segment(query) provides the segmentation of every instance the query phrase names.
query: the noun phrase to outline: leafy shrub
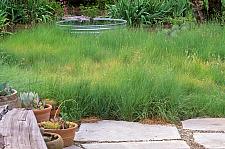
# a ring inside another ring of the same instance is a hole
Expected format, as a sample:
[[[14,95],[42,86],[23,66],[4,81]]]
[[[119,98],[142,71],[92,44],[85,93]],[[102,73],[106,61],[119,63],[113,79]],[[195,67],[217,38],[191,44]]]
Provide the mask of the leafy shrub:
[[[53,1],[49,3],[49,5],[54,11],[54,15],[57,16],[62,16],[64,12],[60,3],[55,1]]]
[[[171,14],[169,14],[173,17],[184,17],[190,13],[191,9],[190,5],[189,0],[170,0],[168,1],[171,5],[172,6],[173,6],[171,10]]]
[[[0,3],[0,36],[1,36],[6,33],[6,27],[9,23],[9,21],[7,17],[8,4],[9,4],[8,0],[1,0]]]
[[[117,1],[115,0],[98,0],[97,2],[99,9],[103,10],[106,9],[106,5],[113,4]]]
[[[78,8],[80,8],[82,15],[83,15],[91,17],[95,17],[99,15],[100,13],[100,11],[97,6],[84,6],[82,5]]]
[[[59,10],[60,6],[61,5],[55,2],[49,2],[46,0],[26,0],[28,1],[22,0],[1,0],[0,3],[0,8],[6,12],[7,16],[8,19],[13,23],[24,23],[22,24],[28,23],[32,23],[45,22],[50,21],[54,19],[56,13],[55,8],[57,8],[57,12]],[[51,6],[54,6],[54,8],[53,7]]]
[[[8,19],[5,17],[7,16],[5,12],[1,10],[0,11],[0,36],[5,33],[5,29],[8,23]]]
[[[113,4],[118,0],[68,0],[68,5],[71,6],[76,6],[85,5],[83,6],[92,5],[99,5],[99,4],[104,7],[105,4]]]
[[[151,24],[154,24],[160,21],[165,20],[169,17],[175,17],[186,16],[190,10],[189,2],[186,0],[138,0],[134,1],[128,0],[121,0],[116,3],[116,4],[109,6],[109,15],[114,18],[121,18],[127,20],[129,25]]]
[[[109,15],[114,18],[121,18],[127,20],[129,25],[130,25],[151,24],[156,22],[159,20],[163,19],[170,10],[171,8],[169,3],[165,1],[153,0],[140,0],[134,1],[126,0],[122,0],[113,5],[109,6]]]

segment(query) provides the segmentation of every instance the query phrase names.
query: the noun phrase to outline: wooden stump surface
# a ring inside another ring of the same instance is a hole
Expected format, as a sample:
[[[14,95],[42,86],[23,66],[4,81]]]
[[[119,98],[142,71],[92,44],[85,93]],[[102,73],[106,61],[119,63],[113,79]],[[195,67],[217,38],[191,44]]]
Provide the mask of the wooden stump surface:
[[[0,122],[0,147],[3,143],[5,145],[4,149],[47,149],[46,145],[41,134],[35,117],[32,110],[18,109],[12,109],[12,110],[8,112],[4,115],[2,120]],[[0,107],[0,113],[3,109],[3,107]]]

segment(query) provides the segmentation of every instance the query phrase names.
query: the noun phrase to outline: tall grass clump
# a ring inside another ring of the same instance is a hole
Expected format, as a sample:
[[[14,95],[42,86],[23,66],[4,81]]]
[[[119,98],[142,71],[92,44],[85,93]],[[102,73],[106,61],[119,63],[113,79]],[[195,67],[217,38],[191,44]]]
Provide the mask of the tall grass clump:
[[[78,119],[84,116],[99,116],[106,119],[128,120],[133,121],[139,120],[145,118],[160,118],[172,121],[177,121],[193,117],[207,116],[216,117],[223,117],[225,113],[225,47],[224,27],[209,24],[209,25],[196,26],[187,30],[180,31],[176,35],[171,36],[162,32],[147,32],[141,29],[137,30],[127,29],[110,31],[97,35],[72,35],[54,26],[41,26],[28,30],[20,32],[1,41],[0,60],[0,82],[8,81],[20,91],[30,90],[38,92],[43,97],[53,98],[60,101],[70,100],[63,105],[63,113],[71,119]]]

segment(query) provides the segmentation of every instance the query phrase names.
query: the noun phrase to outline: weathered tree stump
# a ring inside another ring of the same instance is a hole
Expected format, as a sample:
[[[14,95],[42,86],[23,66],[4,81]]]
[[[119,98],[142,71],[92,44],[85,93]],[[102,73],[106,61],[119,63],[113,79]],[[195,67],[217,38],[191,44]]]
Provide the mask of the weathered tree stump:
[[[47,149],[46,145],[42,136],[35,117],[32,110],[18,109],[13,109],[9,111],[4,115],[3,116],[1,121],[0,119],[0,135],[1,133],[0,140],[0,147],[1,149],[1,145],[4,149]],[[3,111],[3,107],[0,107],[0,113]]]

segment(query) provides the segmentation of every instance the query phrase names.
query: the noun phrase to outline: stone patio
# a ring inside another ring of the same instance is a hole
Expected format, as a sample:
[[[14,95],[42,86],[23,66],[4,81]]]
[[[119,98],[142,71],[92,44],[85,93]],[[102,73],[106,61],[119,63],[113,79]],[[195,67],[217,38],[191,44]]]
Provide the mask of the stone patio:
[[[81,124],[78,132],[76,133],[75,142],[81,146],[86,149],[138,149],[136,148],[145,149],[161,149],[165,148],[170,149],[188,149],[190,148],[185,141],[182,141],[178,131],[175,125],[153,125],[143,124],[135,122],[117,121],[103,120],[96,123],[85,123]],[[80,147],[75,146],[65,149],[77,149]]]
[[[194,130],[211,131],[225,131],[225,118],[200,118],[198,119],[190,119],[182,122],[183,128],[186,129]]]
[[[187,120],[182,122],[182,130],[186,130],[191,132],[190,140],[193,140],[194,143],[190,143],[190,141],[187,141],[187,143],[181,137],[176,126],[174,125],[153,125],[143,124],[135,122],[115,121],[105,120],[94,123],[85,123],[81,124],[78,132],[76,132],[75,143],[78,146],[71,146],[64,149],[106,149],[166,149],[203,149],[205,148],[210,149],[225,148],[225,118],[200,118],[198,119],[193,119]],[[198,144],[198,147],[193,145],[193,144]]]
[[[171,125],[167,126],[155,125],[150,125],[133,122],[117,121],[112,121],[105,120],[95,123],[85,123],[81,125],[79,130],[76,136],[75,140],[79,142],[116,142],[121,141],[125,142],[140,141],[161,140],[170,140],[181,139],[181,138],[178,131],[176,127]]]
[[[193,133],[193,137],[195,142],[201,145],[205,148],[210,149],[218,149],[216,148],[224,149],[225,147],[225,118],[201,118],[199,119],[193,119],[187,120],[182,122],[183,128],[184,129],[188,129],[192,131]]]
[[[225,148],[225,134],[223,133],[194,133],[194,140],[198,143],[204,146],[205,148],[216,149],[218,148],[223,149]]]

